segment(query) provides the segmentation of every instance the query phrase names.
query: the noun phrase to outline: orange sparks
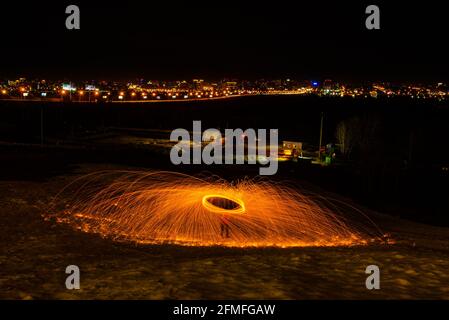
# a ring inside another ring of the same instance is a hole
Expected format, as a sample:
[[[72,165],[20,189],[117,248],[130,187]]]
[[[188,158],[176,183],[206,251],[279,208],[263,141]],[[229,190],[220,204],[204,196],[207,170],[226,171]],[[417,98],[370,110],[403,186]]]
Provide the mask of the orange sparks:
[[[363,245],[380,238],[380,234],[373,223],[356,209],[295,188],[261,179],[245,179],[234,184],[215,178],[204,179],[173,172],[119,172],[115,171],[91,174],[78,179],[63,190],[57,198],[56,204],[64,203],[65,210],[54,211],[58,221],[67,223],[83,231],[97,233],[113,239],[143,243],[168,243],[203,246],[218,245],[234,247],[244,247],[277,246],[284,247],[307,246],[330,246]],[[223,226],[227,230],[225,238],[223,234]]]
[[[243,201],[239,199],[235,198],[234,199],[223,195],[215,194],[213,195],[205,195],[202,199],[202,203],[205,208],[212,212],[224,214],[241,214],[245,213],[245,207]]]

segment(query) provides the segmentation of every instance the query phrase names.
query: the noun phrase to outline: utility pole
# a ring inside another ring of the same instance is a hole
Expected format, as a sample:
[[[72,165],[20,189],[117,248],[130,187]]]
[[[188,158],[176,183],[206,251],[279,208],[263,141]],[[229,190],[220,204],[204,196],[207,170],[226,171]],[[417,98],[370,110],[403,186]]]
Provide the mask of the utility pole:
[[[71,84],[73,83],[69,82],[69,99],[71,103],[72,97],[72,88]]]
[[[44,144],[44,131],[43,127],[44,123],[43,125],[44,118],[43,120],[44,116],[44,109],[43,105],[41,105],[41,109],[40,122],[40,130],[41,142],[41,146],[45,145]]]
[[[325,113],[321,112],[321,116],[320,129],[319,142],[318,157],[318,161],[321,161],[321,151],[322,141],[323,125],[324,114]]]

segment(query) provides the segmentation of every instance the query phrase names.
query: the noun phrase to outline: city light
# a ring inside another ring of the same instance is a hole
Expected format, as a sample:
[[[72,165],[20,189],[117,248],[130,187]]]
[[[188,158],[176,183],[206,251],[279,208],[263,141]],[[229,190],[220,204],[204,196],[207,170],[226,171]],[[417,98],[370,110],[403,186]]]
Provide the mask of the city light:
[[[118,87],[122,88],[110,101],[124,100],[128,96],[135,100],[175,100],[179,98],[196,100],[203,99],[214,99],[229,98],[239,96],[270,95],[308,95],[343,98],[381,99],[399,97],[407,97],[411,99],[436,99],[440,101],[448,99],[448,85],[441,82],[433,84],[395,84],[379,82],[368,83],[361,85],[350,85],[327,79],[321,82],[314,80],[296,80],[290,79],[246,81],[220,81],[210,82],[200,79],[189,81],[167,81],[149,82],[141,84],[132,83],[106,82],[100,83],[92,80],[87,83],[64,83],[57,81],[36,82],[35,80],[28,81],[24,79],[20,80],[20,86],[16,84],[19,80],[10,81],[8,85],[3,85],[1,94],[9,99],[19,98],[23,101],[23,92],[28,92],[30,96],[40,96],[46,99],[56,98],[59,91],[60,97],[66,95],[69,100],[74,99],[74,95],[67,95],[68,91],[75,93],[79,100],[88,91],[90,96],[91,91],[97,98],[102,93],[108,96],[114,95]],[[89,100],[91,102],[97,102],[97,99]],[[46,95],[42,95],[44,91]]]

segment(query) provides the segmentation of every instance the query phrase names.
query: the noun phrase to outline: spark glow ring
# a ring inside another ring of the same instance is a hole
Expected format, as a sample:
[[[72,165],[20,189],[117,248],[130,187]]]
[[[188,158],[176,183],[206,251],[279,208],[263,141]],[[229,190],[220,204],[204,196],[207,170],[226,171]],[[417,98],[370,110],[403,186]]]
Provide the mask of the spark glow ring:
[[[215,213],[224,214],[244,214],[245,212],[245,207],[244,203],[241,199],[215,194],[211,194],[213,195],[207,195],[202,198],[202,203],[205,208],[210,211]],[[209,201],[214,198],[217,198],[233,202],[237,205],[237,207],[232,209],[227,209],[217,206]]]

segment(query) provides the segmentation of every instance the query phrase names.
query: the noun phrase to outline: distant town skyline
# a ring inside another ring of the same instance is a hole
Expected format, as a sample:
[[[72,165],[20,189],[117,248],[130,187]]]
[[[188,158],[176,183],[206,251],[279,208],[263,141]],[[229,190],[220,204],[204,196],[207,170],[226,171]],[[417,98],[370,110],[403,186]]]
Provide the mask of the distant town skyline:
[[[0,99],[33,101],[33,99],[74,102],[110,102],[166,100],[180,100],[219,99],[238,96],[259,95],[310,95],[330,97],[374,98],[383,97],[389,98],[396,97],[404,97],[420,99],[431,99],[446,100],[449,96],[448,84],[442,82],[429,84],[409,83],[368,82],[363,84],[354,85],[329,79],[322,80],[268,79],[249,80],[225,79],[214,81],[198,79],[171,81],[139,79],[135,81],[89,81],[51,80],[19,78],[17,79],[0,81]]]

